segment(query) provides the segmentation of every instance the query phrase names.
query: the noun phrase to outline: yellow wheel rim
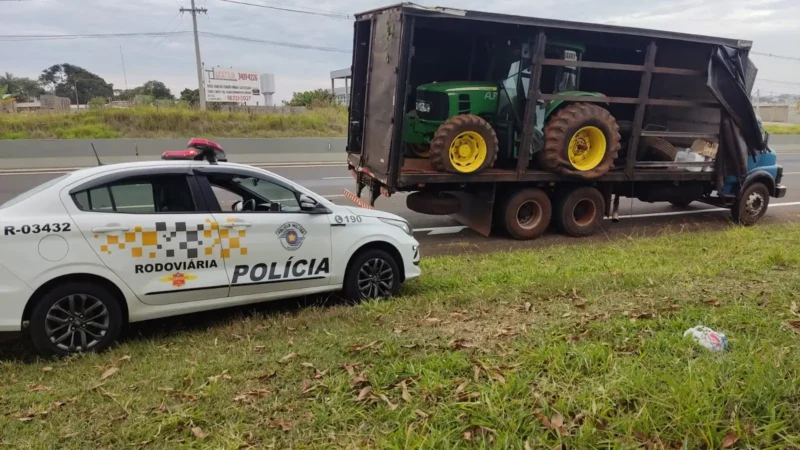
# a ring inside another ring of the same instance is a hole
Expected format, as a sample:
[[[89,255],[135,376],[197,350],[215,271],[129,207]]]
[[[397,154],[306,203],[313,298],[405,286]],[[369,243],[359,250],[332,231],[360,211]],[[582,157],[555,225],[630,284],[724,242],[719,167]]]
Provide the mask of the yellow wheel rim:
[[[485,161],[487,156],[487,145],[485,140],[479,133],[472,131],[466,131],[461,133],[452,141],[449,151],[449,157],[452,167],[457,171],[463,173],[471,173],[479,170]]]
[[[587,126],[578,130],[572,137],[569,143],[568,152],[569,161],[576,170],[583,171],[588,171],[593,169],[601,163],[606,153],[607,145],[605,136],[599,128],[592,126]]]

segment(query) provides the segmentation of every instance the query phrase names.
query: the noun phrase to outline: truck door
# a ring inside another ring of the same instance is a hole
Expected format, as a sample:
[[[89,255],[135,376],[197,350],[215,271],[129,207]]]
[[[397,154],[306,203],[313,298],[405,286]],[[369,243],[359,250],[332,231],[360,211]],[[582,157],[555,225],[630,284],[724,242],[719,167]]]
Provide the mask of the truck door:
[[[401,125],[400,118],[395,119],[395,102],[403,102],[402,98],[395,98],[398,79],[398,69],[402,37],[401,13],[397,10],[386,10],[374,18],[369,60],[368,85],[366,97],[364,136],[362,155],[363,164],[376,175],[384,178],[388,175],[394,123]]]

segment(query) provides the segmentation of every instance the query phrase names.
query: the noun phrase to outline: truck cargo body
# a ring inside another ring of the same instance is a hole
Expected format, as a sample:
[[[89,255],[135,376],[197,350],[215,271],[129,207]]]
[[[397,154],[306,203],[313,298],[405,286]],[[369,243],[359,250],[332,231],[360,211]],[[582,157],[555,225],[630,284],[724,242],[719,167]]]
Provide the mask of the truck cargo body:
[[[401,4],[356,15],[352,72],[353,79],[347,147],[348,164],[356,176],[359,197],[366,187],[371,205],[380,196],[402,191],[432,194],[453,193],[461,203],[455,217],[487,236],[504,199],[521,189],[542,188],[555,203],[563,192],[583,187],[595,188],[603,194],[603,215],[612,214],[612,195],[638,198],[647,201],[669,201],[694,200],[734,207],[746,186],[760,179],[774,198],[786,194],[780,184],[781,170],[765,143],[768,136],[756,136],[754,112],[746,110],[757,70],[747,58],[752,43],[747,41],[605,25],[581,23]],[[472,175],[435,171],[427,159],[411,158],[403,141],[403,120],[417,101],[415,88],[421,84],[456,80],[489,81],[498,52],[521,47],[521,59],[528,65],[520,135],[499,136],[501,143],[513,149],[513,155],[497,161],[493,167]],[[587,180],[540,169],[534,163],[535,126],[542,123],[540,104],[555,101],[595,103],[608,109],[620,124],[623,146],[610,172],[597,179]],[[718,145],[715,158],[696,162],[655,161],[648,157],[647,139],[663,138],[679,149],[688,148],[699,140]],[[552,92],[553,74],[568,66],[577,71],[582,90],[601,92],[602,96],[588,97]],[[548,58],[544,48],[554,42],[577,42],[586,49],[578,61]]]

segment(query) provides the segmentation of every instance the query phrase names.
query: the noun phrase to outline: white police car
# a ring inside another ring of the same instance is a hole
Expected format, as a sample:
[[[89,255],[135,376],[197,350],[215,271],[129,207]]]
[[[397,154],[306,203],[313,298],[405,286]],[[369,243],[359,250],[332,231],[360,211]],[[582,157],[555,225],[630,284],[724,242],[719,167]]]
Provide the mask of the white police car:
[[[419,276],[419,246],[407,221],[389,213],[337,205],[284,178],[250,166],[215,162],[211,161],[163,161],[108,165],[76,171],[41,185],[0,206],[0,332],[20,331],[26,321],[34,344],[45,355],[103,350],[113,343],[126,323],[287,297],[342,290],[348,299],[384,298],[396,293],[403,281]]]

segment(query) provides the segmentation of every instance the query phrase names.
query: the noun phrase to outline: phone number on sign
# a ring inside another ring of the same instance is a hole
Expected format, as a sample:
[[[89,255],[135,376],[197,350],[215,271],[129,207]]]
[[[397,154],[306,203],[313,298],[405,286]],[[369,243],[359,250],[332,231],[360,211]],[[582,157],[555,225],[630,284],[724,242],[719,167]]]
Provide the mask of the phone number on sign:
[[[245,102],[250,100],[252,96],[244,95],[229,95],[225,98],[229,101],[243,101]]]

